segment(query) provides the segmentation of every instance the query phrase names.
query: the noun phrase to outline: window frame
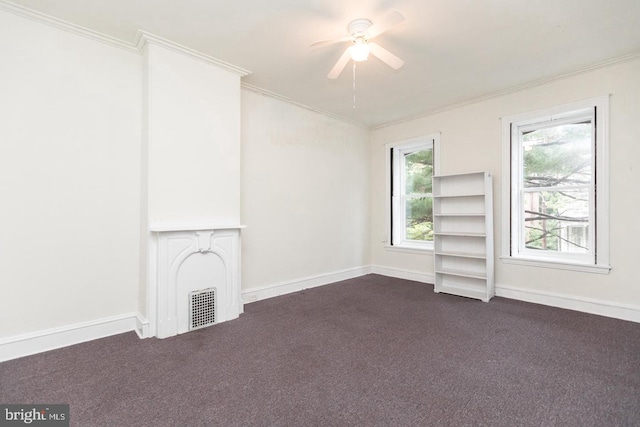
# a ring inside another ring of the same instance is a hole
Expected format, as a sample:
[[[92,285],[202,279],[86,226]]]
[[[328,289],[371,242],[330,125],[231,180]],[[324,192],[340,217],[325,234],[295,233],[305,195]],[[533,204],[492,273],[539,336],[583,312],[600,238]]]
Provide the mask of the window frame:
[[[550,268],[564,269],[607,274],[611,268],[609,264],[609,195],[608,136],[609,96],[603,96],[582,101],[502,118],[503,167],[502,188],[502,247],[501,258],[504,262]],[[572,122],[580,119],[592,118],[592,181],[589,186],[590,202],[590,226],[591,253],[586,254],[539,252],[524,248],[522,239],[524,219],[524,213],[519,209],[522,204],[522,193],[523,146],[520,142],[520,130],[540,129]]]
[[[401,230],[405,230],[406,218],[403,212],[403,203],[398,194],[403,184],[403,171],[401,159],[406,154],[427,149],[433,150],[433,175],[435,176],[439,168],[440,132],[434,132],[426,135],[385,144],[386,175],[385,208],[386,227],[383,241],[387,249],[394,250],[423,253],[425,251],[433,251],[433,241],[424,241],[408,240],[404,238],[404,234]]]

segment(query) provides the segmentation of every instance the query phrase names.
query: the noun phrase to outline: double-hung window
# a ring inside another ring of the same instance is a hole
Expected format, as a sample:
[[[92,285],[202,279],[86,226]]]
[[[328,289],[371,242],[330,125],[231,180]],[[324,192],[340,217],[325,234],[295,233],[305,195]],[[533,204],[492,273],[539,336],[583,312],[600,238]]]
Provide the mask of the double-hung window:
[[[432,177],[434,173],[439,146],[439,134],[432,134],[423,137],[392,143],[386,145],[388,171],[387,176],[388,202],[387,206],[388,220],[387,233],[389,237],[388,241],[391,247],[433,250],[433,216]]]
[[[602,272],[608,272],[608,184],[606,138],[608,98],[599,98],[583,102],[503,119],[504,168],[503,218],[507,219],[503,228],[503,260],[564,268]]]

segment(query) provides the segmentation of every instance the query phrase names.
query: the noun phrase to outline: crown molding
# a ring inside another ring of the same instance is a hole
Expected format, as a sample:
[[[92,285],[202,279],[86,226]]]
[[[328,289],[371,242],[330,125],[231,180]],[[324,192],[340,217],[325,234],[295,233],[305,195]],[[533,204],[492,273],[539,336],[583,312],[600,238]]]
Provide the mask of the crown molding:
[[[243,77],[251,74],[251,72],[171,41],[143,30],[138,31],[132,43],[127,42],[63,20],[5,0],[0,0],[0,10],[71,33],[138,54],[142,54],[147,44],[154,44],[208,63]],[[364,129],[370,129],[366,125],[295,101],[287,97],[257,87],[246,83],[242,83],[242,88],[318,113]]]
[[[398,120],[371,127],[371,130],[376,130],[401,124],[443,112],[456,109],[465,106],[524,90],[530,88],[565,79],[599,69],[604,68],[636,59],[640,59],[640,52],[635,52],[623,56],[600,62],[578,70],[534,81],[491,93],[439,108]]]
[[[244,82],[240,83],[242,88],[262,95],[290,103],[295,103],[292,99],[284,96],[250,84]],[[313,108],[307,106],[307,110]],[[329,114],[330,113],[322,112],[325,114]],[[315,112],[320,112],[319,110]]]
[[[261,95],[276,99],[313,112],[326,116],[366,130],[370,130],[370,127],[360,122],[349,119],[342,116],[319,109],[305,104],[300,103],[289,98],[281,95],[258,87],[244,82],[241,83],[241,88],[257,93]]]
[[[134,53],[141,54],[147,44],[154,44],[183,54],[216,66],[223,69],[231,72],[242,77],[250,74],[250,72],[197,51],[173,42],[142,30],[138,31],[133,43],[127,42],[63,20],[28,8],[5,0],[0,0],[0,9],[18,16],[68,32],[78,35]]]
[[[163,47],[170,50],[177,52],[204,62],[233,73],[241,77],[249,75],[250,71],[241,68],[225,62],[187,47],[142,30],[138,30],[133,44],[136,48],[138,52],[142,53],[147,45],[151,44]]]
[[[202,53],[187,47],[170,41],[142,30],[138,31],[133,43],[127,42],[28,8],[5,0],[0,0],[0,11],[4,11],[71,33],[78,35],[134,53],[141,54],[148,43],[158,45],[200,60],[236,74],[241,77],[248,76],[251,72]],[[374,126],[369,126],[345,117],[294,101],[289,98],[243,82],[242,88],[324,115],[367,130],[376,130],[397,125],[494,98],[578,75],[602,68],[633,60],[640,58],[640,52],[635,52],[623,56],[591,65],[578,70],[523,84],[431,110],[397,120]]]
[[[18,16],[62,30],[70,33],[78,35],[103,43],[126,50],[133,53],[138,53],[137,48],[130,43],[121,40],[98,32],[51,16],[10,2],[5,0],[0,0],[0,9]]]

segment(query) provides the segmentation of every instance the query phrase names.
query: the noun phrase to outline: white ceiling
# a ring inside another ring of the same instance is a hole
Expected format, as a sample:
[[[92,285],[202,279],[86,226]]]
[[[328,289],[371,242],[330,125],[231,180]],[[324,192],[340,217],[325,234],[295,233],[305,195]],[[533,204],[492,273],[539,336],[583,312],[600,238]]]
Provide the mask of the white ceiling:
[[[139,28],[252,72],[242,80],[248,84],[306,105],[370,127],[374,127],[427,113],[534,82],[569,73],[629,55],[640,54],[640,0],[315,0],[11,0],[15,3],[131,43]],[[350,64],[336,81],[325,77],[348,44],[309,48],[317,40],[345,36],[347,24],[355,18],[367,18],[376,23],[394,8],[407,16],[404,24],[376,38],[379,44],[405,60],[405,66],[396,72],[375,58],[359,64],[356,71],[356,105],[353,109],[353,72]]]

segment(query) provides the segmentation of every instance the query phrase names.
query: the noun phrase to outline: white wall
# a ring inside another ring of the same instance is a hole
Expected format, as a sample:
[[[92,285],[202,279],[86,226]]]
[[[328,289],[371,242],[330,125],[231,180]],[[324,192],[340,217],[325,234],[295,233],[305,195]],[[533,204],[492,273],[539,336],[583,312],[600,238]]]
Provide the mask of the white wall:
[[[148,207],[150,219],[181,220],[209,218],[223,219],[238,225],[240,217],[240,76],[220,69],[214,65],[172,50],[148,43],[145,52],[145,74],[146,91],[145,106],[146,132],[148,147]]]
[[[273,98],[247,90],[242,90],[242,222],[249,227],[242,232],[243,254],[242,258],[243,290],[361,267],[369,264],[369,131]]]
[[[0,338],[103,318],[136,311],[139,251],[139,196],[141,60],[139,55],[0,11],[0,118],[0,295]]]
[[[11,344],[12,338],[138,313],[146,316],[146,257],[148,219],[177,219],[216,218],[236,223],[239,218],[250,227],[243,232],[244,289],[320,276],[334,278],[336,273],[366,269],[369,264],[369,131],[273,98],[244,90],[240,115],[239,76],[222,73],[210,64],[151,46],[143,55],[0,11],[0,56],[12,67],[0,67],[2,128],[1,184],[3,208],[0,212],[0,285],[3,296],[0,314],[0,343]],[[243,120],[242,159],[240,153],[240,116]]]
[[[494,98],[376,130],[372,134],[371,172],[372,182],[372,264],[423,272],[427,274],[433,273],[432,256],[397,253],[386,250],[380,241],[384,231],[384,143],[437,131],[441,132],[441,173],[446,174],[486,170],[494,175],[494,192],[496,275],[497,294],[512,288],[516,290],[514,296],[524,298],[531,294],[533,300],[541,300],[540,295],[556,294],[560,299],[564,296],[574,299],[605,304],[636,310],[634,315],[640,320],[640,281],[637,267],[640,236],[640,199],[635,188],[640,182],[640,144],[637,139],[640,134],[640,60],[636,59],[558,80]],[[606,275],[505,264],[497,258],[501,251],[501,221],[508,219],[501,217],[501,117],[601,96],[610,93],[610,153],[611,273]]]

